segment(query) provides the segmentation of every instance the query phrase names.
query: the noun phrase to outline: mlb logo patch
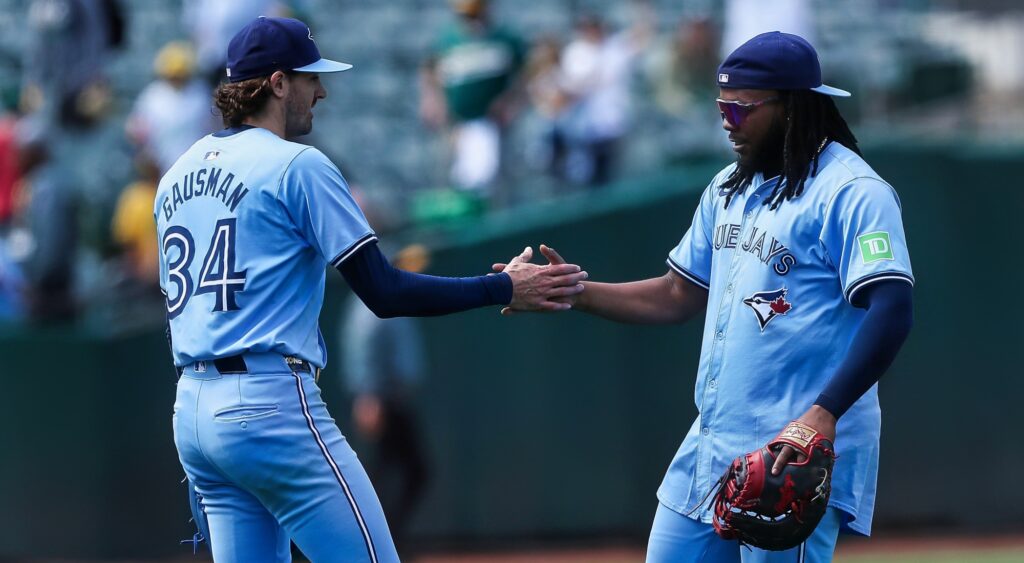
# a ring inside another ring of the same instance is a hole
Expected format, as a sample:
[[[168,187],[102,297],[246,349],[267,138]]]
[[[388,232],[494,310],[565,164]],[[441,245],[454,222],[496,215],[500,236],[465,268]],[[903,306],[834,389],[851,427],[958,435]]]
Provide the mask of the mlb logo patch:
[[[219,157],[220,151],[210,151],[205,154],[204,159],[206,161],[210,161],[215,159]]]
[[[207,371],[206,362],[204,361],[197,361],[194,365],[194,371],[197,373],[204,373]]]
[[[729,74],[724,73],[720,73],[718,76],[718,81],[721,83],[728,83],[729,81]]]

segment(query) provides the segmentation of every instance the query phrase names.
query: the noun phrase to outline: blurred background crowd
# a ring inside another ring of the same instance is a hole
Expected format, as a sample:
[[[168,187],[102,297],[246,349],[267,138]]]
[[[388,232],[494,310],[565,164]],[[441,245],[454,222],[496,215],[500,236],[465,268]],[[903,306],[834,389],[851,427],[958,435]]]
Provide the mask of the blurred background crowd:
[[[292,15],[309,22],[322,51],[354,64],[356,69],[326,82],[334,100],[317,108],[317,129],[304,141],[318,146],[340,165],[381,232],[442,222],[602,187],[638,171],[729,155],[715,105],[714,72],[723,55],[761,30],[782,29],[808,37],[818,48],[828,80],[856,93],[842,108],[862,138],[897,129],[928,136],[986,136],[1003,140],[1021,136],[1024,110],[1010,103],[1024,89],[1024,11],[1013,1],[868,0],[838,3],[815,0],[670,0],[550,0],[529,3],[477,0],[405,0],[372,5],[344,0],[0,0],[0,102],[0,323],[81,321],[105,330],[130,330],[139,323],[160,322],[151,198],[158,178],[193,141],[221,125],[209,107],[212,88],[222,78],[226,44],[238,28],[258,14]]]
[[[323,55],[354,64],[354,70],[324,79],[330,98],[316,107],[314,133],[298,141],[315,145],[338,164],[397,268],[446,274],[480,274],[527,243],[563,243],[599,279],[658,275],[666,252],[687,228],[697,192],[732,155],[716,105],[716,68],[724,56],[756,33],[778,29],[807,37],[818,49],[826,82],[854,93],[838,104],[881,174],[900,190],[918,278],[916,331],[883,386],[901,409],[886,410],[878,520],[883,530],[972,526],[1020,532],[1020,524],[998,516],[1023,507],[1000,496],[1001,511],[950,510],[942,494],[971,495],[970,489],[948,485],[974,454],[1004,437],[957,423],[964,409],[988,428],[1008,428],[994,413],[1013,411],[1020,377],[995,385],[963,385],[963,373],[1015,374],[1021,305],[955,306],[978,283],[1014,292],[1016,266],[993,257],[1024,242],[1004,229],[1020,214],[1012,181],[1024,151],[1024,6],[1013,0],[491,0],[0,0],[0,345],[6,373],[66,371],[43,424],[24,424],[35,402],[0,411],[0,480],[19,483],[0,522],[0,559],[11,553],[142,557],[172,554],[187,517],[167,418],[174,393],[163,333],[164,305],[158,284],[153,198],[160,176],[193,141],[223,126],[211,109],[211,91],[223,76],[227,42],[256,15],[286,15],[308,22]],[[656,332],[564,318],[498,324],[491,311],[433,320],[377,319],[332,276],[321,322],[332,359],[320,383],[329,398],[370,473],[397,540],[450,538],[646,537],[654,488],[694,412],[690,401],[700,323]],[[959,466],[922,473],[913,489],[897,471],[954,442],[967,449]],[[30,377],[5,379],[10,397],[37,396],[39,381]],[[961,357],[938,356],[938,350],[972,350]],[[63,530],[60,543],[46,537],[50,527]],[[910,376],[927,372],[927,391]],[[979,192],[1010,203],[975,200]],[[73,458],[74,480],[61,472]],[[530,353],[545,354],[541,370]]]

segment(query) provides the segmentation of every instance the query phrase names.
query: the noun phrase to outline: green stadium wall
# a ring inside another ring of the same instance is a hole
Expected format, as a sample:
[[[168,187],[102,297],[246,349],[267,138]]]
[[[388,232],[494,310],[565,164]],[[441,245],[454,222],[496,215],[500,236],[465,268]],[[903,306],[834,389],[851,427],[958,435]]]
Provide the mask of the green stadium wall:
[[[577,314],[500,317],[497,308],[420,321],[427,340],[430,372],[418,398],[432,469],[432,484],[414,523],[413,534],[427,541],[515,543],[570,538],[645,538],[656,506],[655,492],[666,467],[696,413],[692,395],[702,321],[674,327],[622,326]],[[894,142],[869,149],[868,160],[900,193],[917,282],[915,330],[882,384],[883,437],[875,531],[925,529],[1003,529],[1000,523],[1024,521],[1024,494],[1013,486],[1013,469],[1024,465],[1017,408],[1024,393],[1024,378],[1017,358],[1024,346],[1021,290],[1024,194],[1014,178],[1024,155],[1020,151]],[[103,338],[71,328],[8,330],[0,338],[6,401],[0,412],[0,473],[4,509],[0,514],[0,560],[34,557],[147,558],[189,553],[178,541],[190,535],[189,513],[170,428],[175,381],[161,330]],[[698,195],[719,164],[668,170],[626,182],[590,196],[581,195],[398,238],[425,241],[437,248],[431,273],[449,275],[486,272],[493,261],[514,255],[526,244],[549,243],[602,281],[622,281],[664,274],[664,258],[688,227]],[[346,290],[332,273],[321,324],[334,357],[320,381],[330,408],[347,435],[349,399],[340,383],[337,325]]]

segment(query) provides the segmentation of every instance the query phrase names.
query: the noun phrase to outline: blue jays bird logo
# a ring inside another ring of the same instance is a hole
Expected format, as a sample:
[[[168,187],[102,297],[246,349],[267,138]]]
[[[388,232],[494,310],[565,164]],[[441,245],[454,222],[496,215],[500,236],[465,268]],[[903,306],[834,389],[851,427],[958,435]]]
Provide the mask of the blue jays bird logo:
[[[772,291],[765,291],[757,292],[742,301],[747,305],[753,309],[762,333],[768,323],[776,317],[780,315],[786,315],[792,308],[792,304],[785,299],[789,289],[783,288]]]

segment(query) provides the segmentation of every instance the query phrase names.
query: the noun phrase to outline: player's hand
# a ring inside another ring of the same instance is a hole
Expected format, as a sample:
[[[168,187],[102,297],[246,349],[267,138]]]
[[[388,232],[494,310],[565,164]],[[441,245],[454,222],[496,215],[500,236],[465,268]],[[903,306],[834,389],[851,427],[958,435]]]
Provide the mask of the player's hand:
[[[502,315],[518,311],[559,311],[571,309],[572,303],[563,300],[572,297],[583,291],[582,281],[588,278],[588,274],[577,265],[553,262],[545,266],[529,263],[533,256],[532,247],[526,247],[523,252],[506,264],[502,263],[492,265],[495,271],[509,274],[513,282],[513,297],[508,307],[502,309]]]
[[[813,405],[810,409],[797,419],[797,421],[805,424],[816,430],[834,444],[836,435],[836,426],[837,420],[830,412],[817,405]],[[796,454],[798,463],[803,461],[805,457],[801,454],[797,454],[795,449],[787,445],[782,448],[773,465],[772,470],[772,475],[778,475],[794,455]]]
[[[545,245],[541,244],[539,248],[542,254],[548,259],[549,265],[562,265],[567,263],[555,250]],[[580,294],[575,292],[574,294],[556,298],[555,297],[554,302],[570,304],[570,308],[575,306]],[[502,272],[507,267],[507,263],[494,263],[491,268],[496,272]],[[504,315],[510,315],[516,312],[510,307],[504,307],[501,312]]]

